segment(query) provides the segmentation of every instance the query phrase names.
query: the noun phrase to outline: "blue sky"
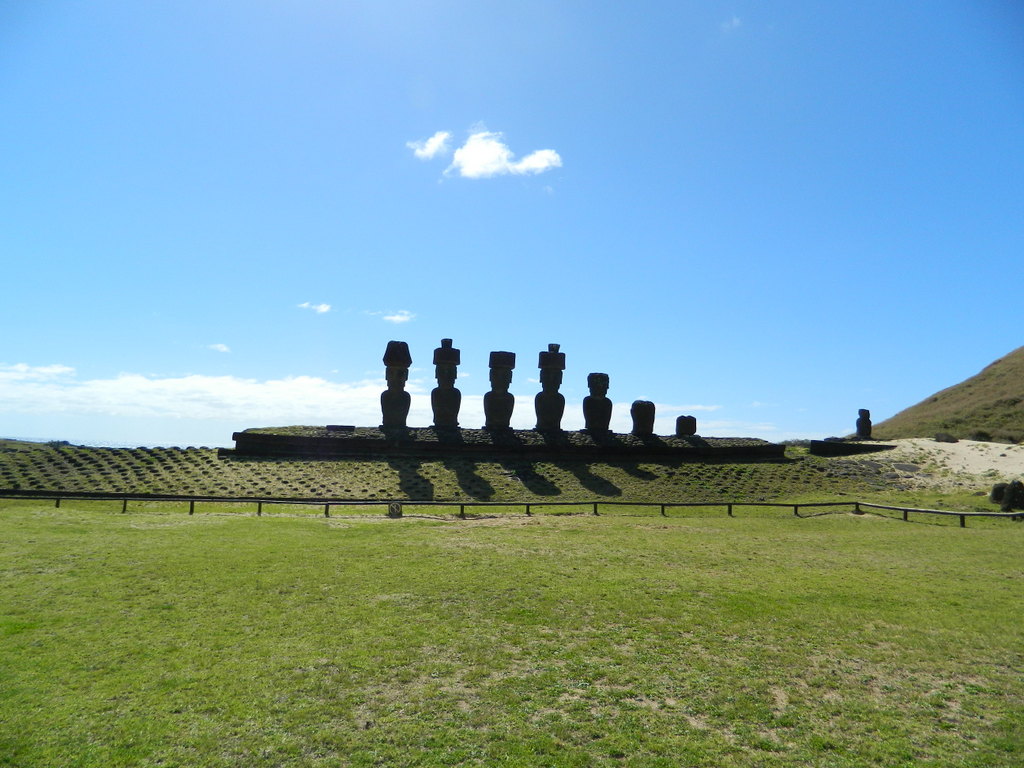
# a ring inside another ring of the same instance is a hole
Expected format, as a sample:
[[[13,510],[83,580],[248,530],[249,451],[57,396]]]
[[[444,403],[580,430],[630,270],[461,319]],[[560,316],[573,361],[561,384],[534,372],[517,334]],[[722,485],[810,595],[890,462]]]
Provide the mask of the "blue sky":
[[[139,445],[227,445],[233,430],[278,424],[378,423],[384,347],[390,338],[408,341],[413,357],[411,426],[430,424],[431,351],[447,336],[462,350],[463,426],[480,427],[489,350],[517,351],[515,426],[532,427],[537,353],[553,341],[567,354],[565,427],[579,428],[588,372],[608,372],[617,428],[628,429],[628,403],[643,398],[658,403],[657,431],[670,434],[676,415],[693,413],[704,435],[781,439],[850,433],[859,408],[870,408],[876,423],[1024,344],[1019,304],[1024,240],[1024,7],[1009,0],[810,2],[270,2],[15,2],[0,2],[0,245],[5,291],[0,307],[0,435]]]

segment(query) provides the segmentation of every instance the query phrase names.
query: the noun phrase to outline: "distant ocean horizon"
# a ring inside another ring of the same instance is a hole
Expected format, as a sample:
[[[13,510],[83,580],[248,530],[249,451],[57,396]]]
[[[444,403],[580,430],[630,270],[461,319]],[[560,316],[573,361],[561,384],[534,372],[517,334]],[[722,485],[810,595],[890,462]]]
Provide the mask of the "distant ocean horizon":
[[[167,443],[148,443],[144,442],[130,443],[92,438],[88,439],[82,439],[70,437],[51,437],[0,435],[0,439],[12,440],[37,443],[47,443],[56,442],[85,447],[126,448],[187,447],[231,448],[234,444],[224,444],[186,445],[172,446]]]

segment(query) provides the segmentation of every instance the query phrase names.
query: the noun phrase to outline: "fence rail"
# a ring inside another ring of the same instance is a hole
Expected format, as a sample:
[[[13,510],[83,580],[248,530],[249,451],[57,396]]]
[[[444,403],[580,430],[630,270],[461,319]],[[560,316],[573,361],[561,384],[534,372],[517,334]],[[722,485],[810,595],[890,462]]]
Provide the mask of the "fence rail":
[[[397,499],[344,500],[314,497],[271,498],[244,496],[192,496],[186,495],[51,491],[31,490],[22,491],[0,490],[0,499],[35,499],[52,501],[59,508],[63,500],[120,501],[123,512],[127,513],[129,502],[176,502],[189,504],[189,515],[194,514],[197,503],[228,504],[256,504],[256,516],[261,516],[265,505],[301,505],[322,507],[324,516],[329,518],[331,507],[360,506],[379,506],[387,508],[387,514],[392,517],[402,517],[402,506],[459,508],[459,517],[465,519],[467,507],[523,507],[527,516],[532,516],[533,509],[541,507],[589,507],[594,515],[600,515],[599,508],[619,506],[659,508],[661,516],[668,516],[668,509],[695,507],[724,508],[728,517],[735,517],[734,510],[740,507],[767,507],[792,509],[794,516],[804,517],[799,510],[828,507],[836,508],[851,507],[856,514],[863,514],[865,509],[883,510],[901,512],[903,521],[908,521],[910,513],[959,517],[960,527],[966,527],[966,518],[972,517],[1009,518],[1016,519],[1024,517],[1024,512],[965,512],[884,505],[860,501],[793,502],[641,502],[598,500],[574,501],[444,501]]]

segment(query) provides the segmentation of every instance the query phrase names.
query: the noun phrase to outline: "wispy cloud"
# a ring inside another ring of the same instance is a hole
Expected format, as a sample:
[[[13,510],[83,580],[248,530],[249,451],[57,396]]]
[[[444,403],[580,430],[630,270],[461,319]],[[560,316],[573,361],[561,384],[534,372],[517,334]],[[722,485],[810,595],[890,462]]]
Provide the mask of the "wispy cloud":
[[[208,349],[219,352],[224,353],[229,353],[230,349],[227,344],[218,343],[208,345]]]
[[[71,367],[62,365],[32,366],[22,363],[16,364],[0,364],[0,385],[9,382],[36,381],[46,381],[74,374],[75,369]]]
[[[331,309],[331,305],[325,303],[317,304],[313,304],[309,302],[304,302],[298,305],[299,308],[307,309],[319,314],[323,314],[329,312]]]
[[[408,322],[415,318],[415,314],[405,310],[400,310],[393,313],[383,315],[382,319],[388,322],[396,324],[400,324]]]
[[[742,25],[742,20],[734,14],[731,18],[721,24],[720,28],[723,33],[729,33],[734,31]]]
[[[434,135],[427,139],[418,141],[411,141],[406,143],[407,147],[413,150],[415,156],[422,160],[429,160],[441,154],[446,154],[449,150],[449,141],[452,134],[447,131],[438,131]]]

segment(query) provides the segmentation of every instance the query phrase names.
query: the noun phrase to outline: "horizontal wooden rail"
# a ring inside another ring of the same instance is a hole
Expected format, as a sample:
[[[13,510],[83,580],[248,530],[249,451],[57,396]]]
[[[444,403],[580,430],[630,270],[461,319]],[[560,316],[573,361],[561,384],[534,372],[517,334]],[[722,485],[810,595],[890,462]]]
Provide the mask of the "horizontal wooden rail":
[[[966,527],[966,517],[1015,518],[1024,517],[1024,512],[964,512],[885,505],[861,501],[793,502],[705,501],[679,502],[642,502],[599,500],[569,501],[449,501],[394,499],[366,499],[362,500],[309,497],[273,498],[233,496],[195,496],[164,494],[147,494],[21,490],[0,490],[0,498],[53,500],[56,507],[60,507],[62,500],[121,501],[121,512],[128,512],[128,502],[176,502],[189,504],[189,515],[194,514],[197,503],[226,504],[256,504],[256,516],[262,515],[264,505],[301,505],[322,507],[324,516],[330,517],[330,507],[361,506],[382,506],[388,508],[389,516],[400,516],[402,506],[419,507],[459,507],[458,517],[465,519],[467,507],[523,507],[527,516],[532,516],[533,509],[539,507],[589,507],[593,515],[599,515],[599,508],[621,506],[658,508],[664,517],[670,508],[723,507],[729,517],[734,517],[734,508],[741,507],[789,508],[799,518],[801,508],[850,507],[859,514],[865,508],[901,512],[903,521],[908,521],[909,513],[959,517],[960,527]]]

